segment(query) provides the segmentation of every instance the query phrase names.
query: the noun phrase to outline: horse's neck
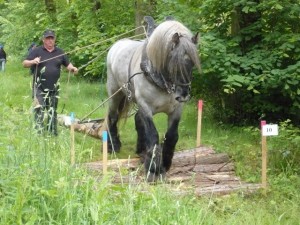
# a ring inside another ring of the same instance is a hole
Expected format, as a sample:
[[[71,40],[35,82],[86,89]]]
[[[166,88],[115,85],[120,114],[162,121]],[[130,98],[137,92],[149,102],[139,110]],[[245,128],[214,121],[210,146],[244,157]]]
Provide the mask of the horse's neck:
[[[156,71],[152,64],[151,60],[148,57],[146,51],[147,42],[146,42],[143,48],[142,53],[141,61],[140,65],[141,69],[146,77],[146,78],[152,82],[160,88],[170,93],[172,88],[172,84],[165,79],[164,74],[167,74],[160,71]]]

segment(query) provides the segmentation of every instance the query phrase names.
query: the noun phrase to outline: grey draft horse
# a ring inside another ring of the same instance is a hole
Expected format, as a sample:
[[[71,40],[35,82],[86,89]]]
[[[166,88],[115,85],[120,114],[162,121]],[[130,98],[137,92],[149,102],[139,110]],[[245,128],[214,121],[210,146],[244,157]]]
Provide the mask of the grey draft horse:
[[[137,133],[137,140],[136,153],[141,156],[141,160],[144,164],[146,173],[146,177],[149,182],[162,178],[171,166],[175,147],[179,137],[178,132],[178,127],[182,112],[184,103],[190,99],[190,92],[192,76],[192,70],[195,65],[200,71],[200,64],[199,55],[197,49],[198,33],[194,36],[189,29],[179,22],[172,20],[168,20],[163,22],[157,26],[149,25],[149,18],[153,21],[152,17],[146,17],[148,24],[148,38],[142,41],[126,39],[120,40],[113,44],[108,53],[107,60],[107,90],[110,97],[107,122],[109,134],[108,143],[109,151],[120,152],[121,144],[118,131],[117,123],[130,104],[135,103],[138,109],[135,115],[135,126]],[[159,135],[157,130],[153,121],[153,116],[158,113],[165,113],[168,117],[168,127],[163,142],[159,145]],[[122,87],[122,91],[117,92]]]

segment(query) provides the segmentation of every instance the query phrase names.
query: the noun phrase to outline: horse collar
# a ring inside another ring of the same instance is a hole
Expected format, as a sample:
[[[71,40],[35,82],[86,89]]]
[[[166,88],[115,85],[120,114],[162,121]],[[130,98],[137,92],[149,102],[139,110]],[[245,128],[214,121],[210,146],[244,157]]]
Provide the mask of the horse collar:
[[[146,78],[152,82],[157,86],[162,89],[167,91],[169,94],[174,92],[175,90],[175,84],[173,84],[169,82],[167,82],[162,74],[163,73],[153,72],[152,71],[151,66],[150,68],[146,62],[141,62],[141,69],[146,77]]]
[[[162,89],[167,91],[170,94],[174,92],[175,90],[175,84],[172,83],[167,81],[166,80],[163,75],[163,74],[159,72],[155,72],[153,69],[151,61],[148,58],[146,52],[146,45],[145,43],[142,53],[142,57],[140,65],[140,67],[147,79],[154,83],[157,86]]]

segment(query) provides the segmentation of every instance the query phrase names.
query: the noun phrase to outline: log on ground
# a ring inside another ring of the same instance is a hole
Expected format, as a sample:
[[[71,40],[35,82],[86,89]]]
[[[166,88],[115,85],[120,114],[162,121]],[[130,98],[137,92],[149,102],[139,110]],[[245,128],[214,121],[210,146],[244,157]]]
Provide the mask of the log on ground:
[[[221,153],[216,153],[212,148],[202,146],[197,148],[181,151],[174,154],[172,166],[166,175],[165,183],[169,184],[171,188],[178,192],[178,194],[185,194],[193,192],[197,196],[209,194],[214,194],[223,195],[239,191],[251,193],[260,188],[262,186],[258,184],[249,184],[241,181],[241,179],[235,175],[234,166],[227,154]],[[139,184],[146,181],[146,174],[139,158],[133,158],[131,159],[117,159],[108,161],[108,169],[112,175],[113,181],[115,183]],[[102,173],[102,161],[83,164],[89,169],[98,173]]]
[[[104,124],[105,124],[105,119],[93,119],[95,120],[88,119],[84,121],[80,121],[79,119],[75,119],[73,123],[74,127],[74,130],[88,135],[95,138],[102,138],[102,133],[105,129],[106,128]],[[70,127],[70,117],[66,115],[58,115],[58,124],[59,124],[66,127]]]

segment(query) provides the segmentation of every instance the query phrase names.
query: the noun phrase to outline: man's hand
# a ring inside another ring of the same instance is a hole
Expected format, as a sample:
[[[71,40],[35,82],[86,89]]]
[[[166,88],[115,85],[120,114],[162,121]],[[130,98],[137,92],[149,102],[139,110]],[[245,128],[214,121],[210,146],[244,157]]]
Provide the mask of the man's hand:
[[[32,67],[31,66],[39,64],[40,62],[41,57],[37,57],[32,60],[27,60],[25,59],[22,64],[24,64],[22,65],[26,68]]]
[[[79,73],[78,72],[78,68],[73,66],[73,64],[71,63],[67,66],[67,70],[75,74]]]
[[[34,64],[39,64],[40,62],[40,57],[37,57],[31,61],[33,65]]]
[[[79,73],[78,72],[78,68],[73,66],[70,71],[75,74]]]

